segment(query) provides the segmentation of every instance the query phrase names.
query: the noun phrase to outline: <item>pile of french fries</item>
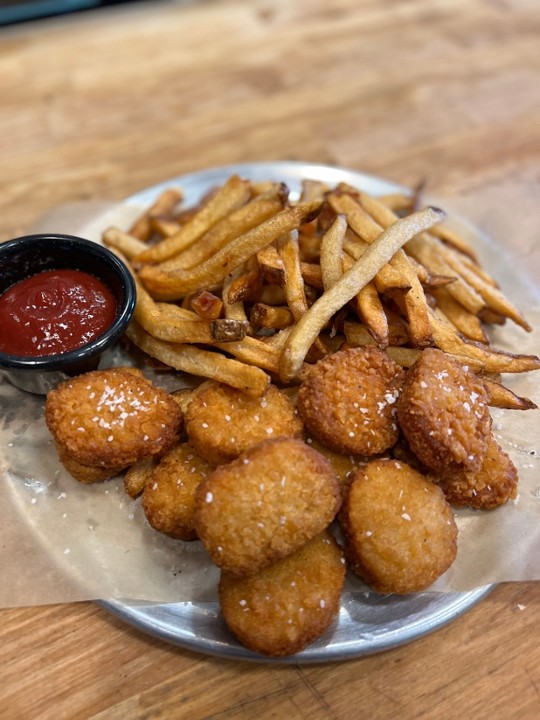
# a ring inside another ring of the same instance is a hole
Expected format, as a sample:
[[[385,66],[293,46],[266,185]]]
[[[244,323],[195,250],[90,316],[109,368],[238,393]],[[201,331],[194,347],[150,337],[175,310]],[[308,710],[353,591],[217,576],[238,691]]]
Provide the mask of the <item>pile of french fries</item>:
[[[540,361],[536,356],[512,354],[491,347],[485,327],[510,320],[530,332],[530,325],[481,266],[475,252],[463,238],[445,226],[443,211],[432,207],[419,208],[419,196],[397,194],[375,197],[343,183],[331,188],[318,180],[304,179],[299,197],[295,200],[284,183],[248,181],[235,175],[203,197],[196,207],[182,208],[182,190],[172,187],[161,194],[126,231],[113,226],[103,233],[103,243],[119,255],[131,270],[137,286],[137,306],[127,334],[131,341],[149,356],[178,371],[221,381],[256,396],[263,395],[270,381],[285,385],[299,384],[313,362],[342,348],[376,344],[403,367],[410,367],[423,347],[436,346],[483,376],[496,406],[518,410],[536,407],[530,399],[518,397],[499,382],[501,373],[520,373],[539,369]]]

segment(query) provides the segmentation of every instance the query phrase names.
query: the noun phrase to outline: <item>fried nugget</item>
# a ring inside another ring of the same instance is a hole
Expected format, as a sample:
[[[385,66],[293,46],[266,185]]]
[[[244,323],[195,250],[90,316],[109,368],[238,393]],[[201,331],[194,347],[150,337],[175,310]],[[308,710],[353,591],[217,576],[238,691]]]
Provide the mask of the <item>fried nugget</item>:
[[[218,467],[199,485],[196,495],[195,512],[197,533],[213,560],[220,568],[237,576],[248,576],[292,552],[329,526],[341,505],[339,483],[329,462],[320,454],[298,439],[281,438],[260,443],[229,464]]]
[[[328,629],[339,610],[339,601],[345,578],[345,564],[341,548],[329,532],[323,532],[290,555],[267,567],[251,577],[239,579],[228,573],[222,572],[219,584],[219,596],[222,613],[228,627],[243,645],[256,652],[269,656],[284,656],[298,652]]]
[[[406,464],[389,459],[371,461],[355,474],[340,512],[339,519],[345,541],[345,552],[352,570],[377,592],[403,594],[420,591],[428,587],[451,566],[456,556],[457,548],[457,529],[453,514],[440,488]]]
[[[502,449],[491,434],[488,438],[487,450],[480,470],[475,472],[458,471],[433,478],[441,487],[449,503],[454,506],[465,506],[477,509],[486,510],[494,509],[517,497],[518,475],[517,470],[509,457]]]
[[[488,409],[489,397],[483,382],[479,378],[453,358],[438,349],[428,348],[423,351],[408,372],[398,403],[398,420],[404,435],[412,451],[425,466],[439,474],[463,471],[476,472],[482,465],[492,421]]]
[[[396,442],[398,435],[398,426],[395,418],[396,404],[404,377],[404,371],[382,351],[374,347],[360,347],[339,351],[315,363],[300,387],[297,400],[298,411],[310,433],[326,446],[340,453],[371,456],[382,453]]]
[[[82,483],[87,484],[102,482],[118,475],[124,470],[124,466],[98,466],[86,465],[79,462],[70,455],[63,446],[55,443],[56,450],[60,461],[70,475]]]
[[[307,436],[306,442],[309,446],[324,456],[330,463],[339,481],[342,493],[345,491],[356,470],[360,468],[362,464],[368,461],[367,457],[355,455],[347,455],[332,450],[315,439]]]
[[[234,459],[254,445],[266,439],[284,437],[301,437],[303,425],[295,410],[293,402],[275,386],[270,385],[263,398],[254,398],[232,387],[212,381],[198,392],[188,405],[185,418],[188,441],[199,455],[214,465],[224,464]]]
[[[185,540],[193,540],[197,538],[194,513],[195,495],[198,486],[211,470],[210,466],[196,454],[187,443],[181,443],[170,450],[161,458],[151,474],[143,490],[141,504],[149,523],[153,528],[174,538]]]
[[[48,393],[45,410],[45,420],[55,442],[63,450],[63,455],[83,465],[100,468],[127,467],[141,459],[165,452],[177,442],[183,419],[182,413],[177,404],[168,393],[152,384],[140,371],[133,368],[112,368],[105,370],[93,371],[67,380]]]

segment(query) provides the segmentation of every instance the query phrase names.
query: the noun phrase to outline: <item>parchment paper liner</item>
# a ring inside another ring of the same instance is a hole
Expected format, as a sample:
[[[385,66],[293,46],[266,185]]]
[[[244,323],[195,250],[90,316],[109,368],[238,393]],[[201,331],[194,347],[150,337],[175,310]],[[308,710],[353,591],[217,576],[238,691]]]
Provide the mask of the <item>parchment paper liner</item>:
[[[199,542],[185,543],[167,538],[148,527],[138,500],[133,501],[124,493],[121,479],[91,486],[80,485],[64,471],[57,458],[43,420],[44,399],[21,392],[0,379],[0,477],[3,505],[0,532],[0,606],[5,607],[105,598],[167,602],[215,600],[218,571],[213,567]],[[540,579],[540,412],[516,412],[493,410],[494,430],[503,449],[510,454],[520,473],[519,497],[515,502],[491,512],[456,511],[459,530],[459,553],[451,570],[432,587],[433,591],[462,591],[498,582]],[[512,249],[512,262],[500,252],[508,237],[493,220],[493,212],[488,216],[491,232],[499,243],[479,246],[483,263],[536,328],[540,328],[540,306],[538,290],[516,270],[527,266],[532,278],[539,259],[532,233]],[[113,223],[125,228],[140,209],[136,206],[92,202],[65,206],[49,213],[30,232],[52,231],[70,233],[97,240],[102,230]],[[524,353],[539,354],[539,330],[528,334],[509,323],[493,332],[493,345]],[[487,220],[478,216],[478,208],[508,208],[508,187],[492,188],[488,203],[477,195],[440,204],[447,209],[465,210],[472,221]],[[508,376],[507,383],[515,391],[540,403],[539,375],[531,374],[519,377]],[[524,197],[523,186],[516,191],[525,211],[538,212],[535,197]],[[159,375],[156,380],[170,389],[183,385],[182,376]],[[348,579],[349,589],[365,589],[356,578]],[[112,362],[119,365],[128,360],[118,352]]]

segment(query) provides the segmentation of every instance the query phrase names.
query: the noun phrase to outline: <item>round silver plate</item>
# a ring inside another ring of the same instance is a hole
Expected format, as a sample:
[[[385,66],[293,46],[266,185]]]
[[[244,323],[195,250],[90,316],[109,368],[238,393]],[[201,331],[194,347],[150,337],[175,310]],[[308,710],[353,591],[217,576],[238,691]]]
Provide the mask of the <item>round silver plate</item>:
[[[176,645],[199,652],[241,660],[289,663],[311,663],[343,660],[383,651],[415,640],[443,626],[458,617],[487,595],[494,586],[485,586],[469,592],[459,593],[426,592],[407,596],[383,596],[367,592],[343,592],[341,611],[331,629],[307,648],[294,656],[271,660],[243,648],[229,633],[220,615],[216,602],[163,604],[124,600],[101,601],[100,605],[120,619],[144,632]],[[147,205],[163,190],[171,186],[182,187],[186,205],[196,202],[207,191],[233,174],[256,181],[270,180],[286,182],[294,198],[299,192],[302,179],[307,178],[323,181],[331,186],[341,182],[348,183],[375,195],[404,191],[402,187],[381,179],[350,170],[317,164],[285,161],[230,165],[193,173],[171,179],[140,192],[127,199],[128,204]]]

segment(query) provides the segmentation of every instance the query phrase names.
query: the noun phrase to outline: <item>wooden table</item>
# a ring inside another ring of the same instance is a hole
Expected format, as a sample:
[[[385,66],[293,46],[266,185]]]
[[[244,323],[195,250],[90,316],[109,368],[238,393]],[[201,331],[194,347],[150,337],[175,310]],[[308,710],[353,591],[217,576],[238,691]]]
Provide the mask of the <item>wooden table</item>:
[[[153,183],[199,168],[242,161],[296,159],[345,165],[410,185],[425,177],[431,194],[449,198],[508,197],[510,214],[514,200],[538,191],[540,176],[540,10],[535,0],[339,0],[332,2],[264,0],[215,2],[145,2],[0,29],[0,240],[21,234],[48,209],[73,200],[119,199]],[[0,631],[0,717],[9,720],[48,718],[310,718],[537,718],[540,714],[540,590],[536,583],[502,585],[468,613],[434,634],[383,654],[334,664],[275,666],[224,661],[175,648],[130,629],[92,603],[1,610]],[[537,237],[540,215],[537,203],[513,223],[517,243]],[[490,210],[484,206],[477,214],[489,224]]]

